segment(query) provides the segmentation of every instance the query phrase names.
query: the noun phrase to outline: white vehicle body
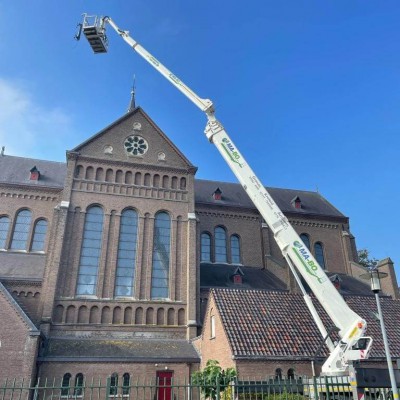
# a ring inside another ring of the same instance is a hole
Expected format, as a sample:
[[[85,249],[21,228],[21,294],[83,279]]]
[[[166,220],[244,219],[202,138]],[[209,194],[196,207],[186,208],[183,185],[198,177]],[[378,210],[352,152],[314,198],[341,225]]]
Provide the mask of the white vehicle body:
[[[353,361],[367,358],[372,342],[372,338],[366,338],[368,345],[362,350],[354,349],[366,330],[366,321],[351,310],[311,253],[250,167],[236,146],[229,137],[222,124],[216,119],[212,100],[201,98],[195,93],[129,35],[128,31],[121,30],[110,17],[98,17],[85,15],[81,28],[96,54],[107,52],[108,42],[106,34],[106,24],[109,24],[126,43],[167,79],[202,111],[206,114],[207,121],[205,133],[209,141],[215,145],[241,184],[272,231],[277,242],[303,293],[304,298],[311,313],[331,353],[322,367],[322,373],[328,375],[339,375],[348,373],[348,366]],[[300,273],[339,331],[340,341],[333,344],[310,298],[304,289],[296,270]]]

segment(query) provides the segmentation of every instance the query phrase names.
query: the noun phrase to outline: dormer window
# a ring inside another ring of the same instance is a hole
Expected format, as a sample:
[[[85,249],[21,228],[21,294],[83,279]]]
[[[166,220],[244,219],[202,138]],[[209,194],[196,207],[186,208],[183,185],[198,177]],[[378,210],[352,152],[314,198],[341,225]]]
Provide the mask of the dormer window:
[[[341,285],[342,279],[336,274],[332,276],[331,275],[330,279],[335,287],[339,292],[341,288]]]
[[[222,200],[222,192],[218,187],[213,194],[213,199],[218,201]]]
[[[231,276],[232,279],[234,284],[237,285],[241,285],[243,282],[243,278],[244,274],[242,270],[238,266]]]
[[[30,180],[38,181],[40,177],[40,172],[35,165],[34,167],[30,169]]]
[[[291,202],[292,206],[296,209],[301,209],[302,207],[301,200],[297,195]]]

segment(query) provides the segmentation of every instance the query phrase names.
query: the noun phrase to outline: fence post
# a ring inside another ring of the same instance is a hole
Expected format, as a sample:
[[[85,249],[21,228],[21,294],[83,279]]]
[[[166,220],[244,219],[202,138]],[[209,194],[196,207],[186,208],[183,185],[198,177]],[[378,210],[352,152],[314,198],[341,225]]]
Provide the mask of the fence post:
[[[220,389],[221,391],[220,384],[220,377],[221,376],[217,375],[216,380],[216,400],[220,400]]]
[[[317,377],[315,376],[313,376],[313,380],[314,392],[315,400],[319,400],[318,388],[317,381]]]

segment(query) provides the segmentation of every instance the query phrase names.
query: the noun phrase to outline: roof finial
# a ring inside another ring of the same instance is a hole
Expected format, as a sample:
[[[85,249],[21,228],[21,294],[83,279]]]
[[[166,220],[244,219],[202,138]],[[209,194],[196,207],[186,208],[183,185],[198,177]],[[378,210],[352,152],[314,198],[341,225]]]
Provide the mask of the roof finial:
[[[129,106],[127,112],[130,112],[136,108],[135,99],[135,74],[133,77],[133,84],[131,90],[131,97]]]

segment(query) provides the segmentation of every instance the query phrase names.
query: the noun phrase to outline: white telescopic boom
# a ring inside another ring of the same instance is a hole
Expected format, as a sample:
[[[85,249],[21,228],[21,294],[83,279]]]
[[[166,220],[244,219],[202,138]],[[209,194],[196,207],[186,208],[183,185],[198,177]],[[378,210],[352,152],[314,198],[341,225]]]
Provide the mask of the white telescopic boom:
[[[107,23],[139,54],[151,65],[166,78],[202,111],[206,114],[208,120],[205,131],[207,137],[217,148],[274,234],[275,239],[291,269],[295,266],[338,329],[341,340],[335,347],[331,341],[327,339],[327,344],[331,354],[323,367],[323,373],[343,373],[347,366],[346,354],[363,334],[366,328],[366,321],[351,310],[325,273],[265,188],[254,173],[228,135],[221,123],[215,118],[212,100],[203,99],[198,96],[175,75],[163,65],[130,36],[128,31],[121,30],[110,17],[103,17],[100,27],[105,40],[104,26]],[[303,293],[307,304],[323,337],[327,336],[326,330],[316,310],[307,294]],[[98,52],[107,52],[105,48]]]

